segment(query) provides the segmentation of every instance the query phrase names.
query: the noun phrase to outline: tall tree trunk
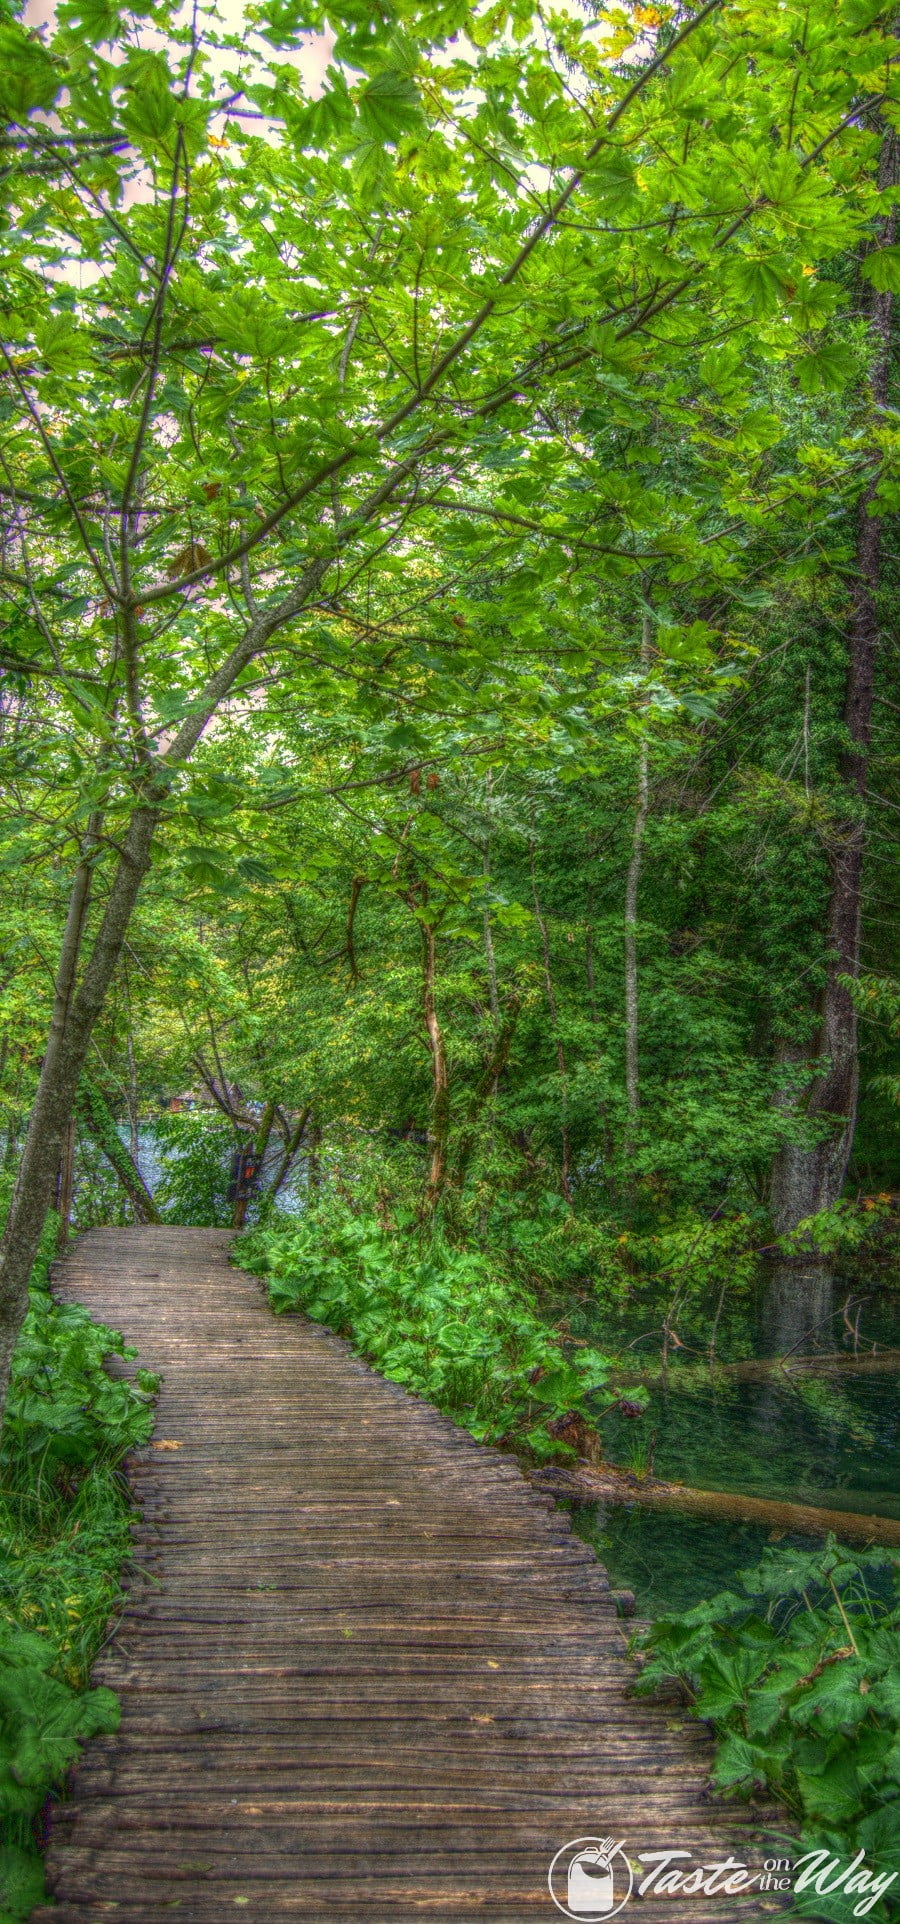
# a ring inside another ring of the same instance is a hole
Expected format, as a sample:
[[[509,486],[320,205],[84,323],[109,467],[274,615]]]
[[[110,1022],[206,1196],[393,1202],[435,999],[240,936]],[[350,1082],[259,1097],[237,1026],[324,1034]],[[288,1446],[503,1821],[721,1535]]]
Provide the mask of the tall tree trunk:
[[[91,840],[90,833],[74,878],[56,978],[51,1023],[38,1086],[0,1251],[0,1417],[4,1408],[13,1351],[27,1308],[29,1279],[52,1194],[64,1136],[89,1047],[90,1039],[120,958],[131,914],[149,864],[158,812],[149,802],[135,809],[125,835],[103,917],[77,990],[75,984],[91,882]]]
[[[551,953],[547,928],[537,893],[533,839],[530,845],[530,865],[534,913],[541,940],[544,971],[545,990],[554,1033],[561,1098],[561,1160],[560,1177],[562,1193],[567,1204],[571,1207],[573,1200],[571,1184],[571,1149],[568,1122],[568,1072],[565,1048],[559,1028],[558,1011],[552,973]]]
[[[449,1101],[449,1078],[445,1043],[436,1008],[436,938],[434,924],[422,922],[423,955],[423,1007],[432,1065],[432,1158],[426,1194],[426,1207],[432,1211],[439,1200],[446,1181],[450,1108]]]
[[[640,740],[636,804],[630,856],[626,880],[624,950],[625,985],[625,1046],[626,1100],[630,1127],[638,1113],[640,1104],[639,1077],[638,959],[637,952],[637,915],[645,830],[649,804],[648,743],[645,731]],[[642,624],[641,665],[646,670],[650,649],[650,614],[645,611]]]
[[[260,1171],[272,1129],[275,1116],[275,1102],[269,1099],[265,1106],[254,1141],[254,1153],[258,1161]],[[232,1225],[235,1229],[241,1229],[244,1225],[249,1199],[249,1191],[245,1188],[235,1197]]]
[[[71,1220],[74,1186],[75,1133],[74,1117],[70,1117],[64,1133],[59,1169],[56,1205],[59,1216],[59,1223],[56,1246],[58,1254],[62,1254],[67,1245]]]
[[[302,1112],[293,1130],[288,1136],[282,1155],[270,1184],[264,1193],[261,1203],[263,1211],[268,1210],[273,1205],[297,1155],[311,1115],[311,1107],[309,1103]]]
[[[787,1143],[773,1158],[769,1202],[776,1234],[788,1234],[800,1221],[831,1206],[841,1195],[854,1139],[858,1090],[857,1018],[852,996],[841,978],[856,980],[859,976],[862,890],[865,844],[864,804],[867,786],[876,658],[879,642],[878,598],[881,574],[882,517],[871,510],[879,479],[877,465],[859,504],[855,571],[849,611],[847,665],[843,719],[849,743],[838,764],[849,804],[845,818],[833,831],[831,884],[827,913],[827,971],[818,1009],[818,1029],[813,1051],[813,1077],[803,1104],[809,1117],[827,1119],[832,1123],[823,1140],[810,1149]],[[874,353],[869,383],[871,410],[881,413],[888,405],[891,368],[893,297],[889,291],[871,293],[870,324]],[[900,174],[900,137],[890,131],[883,140],[879,178],[881,189],[895,184]],[[894,245],[897,227],[896,210],[881,223],[878,245]],[[796,1060],[799,1052],[787,1047],[782,1058]]]
[[[322,1129],[317,1119],[311,1119],[309,1129],[307,1162],[309,1189],[318,1193],[321,1187],[321,1166],[320,1149],[322,1137]]]

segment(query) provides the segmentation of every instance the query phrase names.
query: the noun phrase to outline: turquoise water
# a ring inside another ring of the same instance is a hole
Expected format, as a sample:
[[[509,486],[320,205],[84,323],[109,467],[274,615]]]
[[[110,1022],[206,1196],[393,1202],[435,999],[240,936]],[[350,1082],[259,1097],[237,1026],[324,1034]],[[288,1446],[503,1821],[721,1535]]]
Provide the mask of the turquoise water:
[[[644,1469],[651,1453],[656,1474],[697,1487],[814,1504],[825,1508],[900,1518],[900,1373],[830,1373],[691,1386],[689,1372],[672,1370],[668,1388],[653,1386],[646,1414],[635,1420],[616,1414],[601,1422],[605,1454],[611,1462],[633,1469]],[[757,1561],[770,1535],[767,1528],[688,1518],[633,1507],[575,1508],[575,1527],[595,1546],[616,1587],[633,1590],[641,1616],[684,1608],[729,1586],[736,1571]],[[868,1338],[900,1346],[900,1303],[890,1296],[866,1307]],[[826,1329],[827,1347],[839,1348],[841,1339]]]

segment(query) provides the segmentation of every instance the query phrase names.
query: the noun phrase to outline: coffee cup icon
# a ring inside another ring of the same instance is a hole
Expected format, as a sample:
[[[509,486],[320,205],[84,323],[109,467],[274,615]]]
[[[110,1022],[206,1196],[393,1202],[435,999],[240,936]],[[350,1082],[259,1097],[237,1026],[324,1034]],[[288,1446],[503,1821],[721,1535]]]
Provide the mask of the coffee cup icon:
[[[567,1902],[569,1911],[586,1919],[601,1917],[613,1910],[615,1899],[612,1860],[617,1850],[610,1838],[599,1844],[583,1849],[570,1862],[568,1873]]]

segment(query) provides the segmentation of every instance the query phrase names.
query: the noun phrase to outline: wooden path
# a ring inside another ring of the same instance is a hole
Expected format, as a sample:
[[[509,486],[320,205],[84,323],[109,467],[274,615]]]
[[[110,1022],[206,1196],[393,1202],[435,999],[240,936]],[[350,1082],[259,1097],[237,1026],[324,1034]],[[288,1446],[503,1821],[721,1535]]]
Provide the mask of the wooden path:
[[[139,1346],[141,1364],[163,1372],[155,1444],[139,1454],[131,1473],[143,1516],[127,1612],[93,1675],[122,1696],[121,1731],[90,1743],[52,1827],[48,1869],[58,1908],[35,1911],[32,1923],[213,1924],[301,1919],[333,1924],[489,1919],[504,1924],[557,1918],[545,1881],[552,1855],[571,1838],[614,1836],[629,1852],[681,1846],[708,1864],[733,1855],[760,1864],[739,1810],[716,1811],[702,1799],[707,1740],[665,1710],[628,1699],[624,1639],[601,1568],[550,1501],[531,1490],[514,1465],[368,1369],[335,1336],[298,1317],[272,1318],[257,1279],[228,1267],[224,1232],[150,1228],[92,1231],[75,1245],[58,1286]],[[674,1924],[716,1924],[768,1914],[769,1900],[754,1892],[746,1898],[649,1898],[625,1911]]]

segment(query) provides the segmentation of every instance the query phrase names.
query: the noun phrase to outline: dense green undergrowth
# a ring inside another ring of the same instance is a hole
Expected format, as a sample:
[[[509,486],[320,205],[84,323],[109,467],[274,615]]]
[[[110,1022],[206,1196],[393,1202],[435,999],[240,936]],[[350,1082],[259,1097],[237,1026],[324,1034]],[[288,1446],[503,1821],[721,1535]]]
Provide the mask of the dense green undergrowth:
[[[31,1307],[16,1350],[0,1462],[0,1924],[17,1924],[42,1897],[41,1814],[49,1793],[59,1786],[85,1738],[116,1728],[119,1706],[111,1690],[87,1688],[88,1673],[120,1596],[120,1571],[129,1551],[130,1500],[118,1467],[126,1450],[150,1436],[155,1379],[140,1371],[134,1383],[112,1380],[102,1368],[105,1355],[129,1356],[118,1333],[96,1323],[79,1306],[55,1304],[46,1281],[57,1223],[50,1217],[32,1281]]]
[[[383,1375],[432,1401],[482,1441],[515,1443],[540,1459],[565,1447],[548,1433],[548,1422],[573,1410],[593,1425],[604,1403],[614,1400],[604,1393],[609,1359],[588,1344],[572,1349],[539,1313],[533,1294],[517,1278],[477,1249],[456,1247],[437,1233],[420,1239],[414,1218],[396,1210],[389,1227],[328,1195],[296,1223],[249,1233],[236,1247],[238,1263],[267,1276],[270,1300],[275,1311],[301,1310],[345,1336]]]
[[[861,1867],[890,1884],[868,1909],[866,1891],[819,1893],[810,1887],[794,1898],[795,1914],[844,1924],[863,1914],[879,1923],[900,1914],[900,1560],[889,1552],[848,1553],[830,1537],[824,1549],[813,1552],[771,1546],[757,1567],[736,1576],[736,1590],[724,1592],[681,1614],[664,1616],[637,1640],[646,1657],[637,1688],[646,1692],[677,1679],[697,1717],[710,1721],[718,1741],[713,1785],[724,1794],[748,1797],[761,1790],[785,1804],[802,1836],[791,1857],[824,1846],[844,1867],[862,1851]]]

